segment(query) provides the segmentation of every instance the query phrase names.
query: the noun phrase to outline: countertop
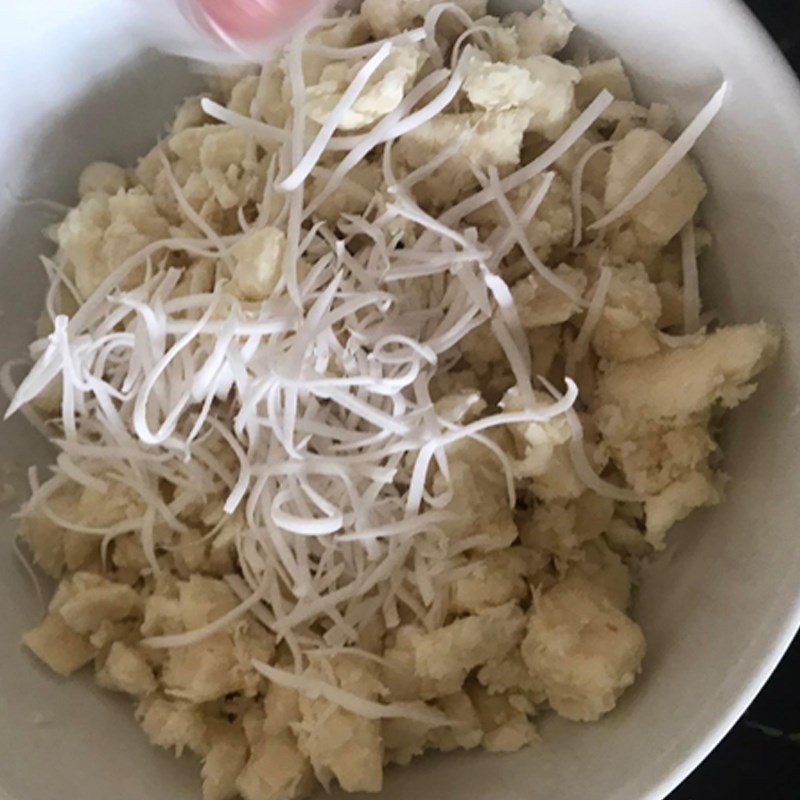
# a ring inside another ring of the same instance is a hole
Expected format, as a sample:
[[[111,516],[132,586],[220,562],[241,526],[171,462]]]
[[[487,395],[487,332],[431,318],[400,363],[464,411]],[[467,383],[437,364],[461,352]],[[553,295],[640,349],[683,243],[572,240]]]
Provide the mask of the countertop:
[[[794,800],[800,800],[800,641],[798,637],[769,682],[739,722],[718,747],[684,784],[670,796],[669,800]],[[776,41],[795,69],[800,75],[800,19],[797,0],[746,0],[747,4],[758,17]]]

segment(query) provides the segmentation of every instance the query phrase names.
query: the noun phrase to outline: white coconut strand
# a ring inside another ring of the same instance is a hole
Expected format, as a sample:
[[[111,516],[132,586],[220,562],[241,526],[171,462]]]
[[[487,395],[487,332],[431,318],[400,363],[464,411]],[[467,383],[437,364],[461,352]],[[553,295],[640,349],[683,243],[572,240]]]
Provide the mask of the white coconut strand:
[[[615,142],[611,141],[606,141],[591,145],[578,161],[574,169],[571,180],[573,220],[574,229],[572,246],[576,248],[580,245],[583,238],[583,180],[585,170],[590,160],[599,153],[614,146]]]
[[[566,368],[567,374],[574,377],[576,365],[580,363],[587,355],[592,337],[602,317],[606,300],[613,276],[613,270],[606,266],[602,266],[600,271],[596,286],[582,325],[576,338],[569,351]]]
[[[376,147],[418,127],[434,117],[453,99],[463,83],[463,74],[442,69],[434,72],[422,79],[409,93],[397,109],[386,117],[369,132],[352,140],[352,146],[347,154],[337,167],[322,191],[308,205],[305,211],[305,217],[309,218],[338,187],[345,176]],[[449,77],[450,79],[438,95],[417,112],[412,112],[413,108],[438,86]],[[401,122],[405,123],[401,131]]]
[[[316,165],[325,150],[328,143],[344,117],[353,106],[371,78],[391,53],[392,45],[386,42],[364,65],[326,118],[322,127],[306,153],[299,162],[292,173],[278,185],[279,190],[292,191],[300,187]]]
[[[503,179],[501,183],[502,190],[507,194],[533,179],[550,167],[570,149],[597,121],[614,98],[612,94],[606,90],[602,90],[591,104],[584,110],[559,139],[555,142],[543,153],[524,166]],[[456,223],[475,211],[491,202],[494,198],[494,192],[490,189],[484,189],[457,204],[441,215],[439,221],[447,226]]]
[[[436,38],[436,29],[442,16],[447,13],[451,14],[468,29],[474,28],[474,24],[472,19],[463,8],[452,2],[435,4],[426,14],[423,27],[425,35],[423,40],[426,48],[435,66],[440,67],[444,62],[444,58]]]
[[[497,171],[493,168],[490,172],[490,183],[489,187],[493,194],[493,199],[506,219],[510,232],[533,268],[543,279],[567,296],[575,303],[580,304],[581,298],[570,285],[561,279],[543,263],[532,247],[528,235],[521,222],[519,216],[513,209],[502,187]]]
[[[420,702],[398,703],[381,703],[366,699],[310,675],[291,673],[256,660],[253,667],[272,682],[299,692],[312,699],[322,698],[362,718],[377,720],[384,719],[405,719],[433,726],[448,726],[452,724],[445,714]]]
[[[586,451],[583,428],[578,415],[574,408],[574,403],[577,398],[577,391],[575,391],[570,406],[564,409],[564,414],[571,433],[569,448],[572,464],[579,479],[588,488],[600,495],[609,499],[620,502],[642,502],[644,498],[633,490],[622,488],[605,480],[599,476],[589,461]],[[544,377],[540,376],[539,380],[544,384],[548,391],[557,401],[565,398],[577,387],[569,378],[565,379],[569,390],[563,395],[548,381]]]
[[[598,230],[608,226],[619,220],[650,195],[672,170],[691,150],[722,107],[727,90],[727,83],[723,83],[697,115],[665,153],[648,171],[616,206],[604,216],[589,226],[589,230]]]
[[[697,258],[697,249],[694,222],[690,220],[681,232],[682,271],[683,275],[683,301],[684,335],[694,335],[700,328],[700,321],[701,307]]]

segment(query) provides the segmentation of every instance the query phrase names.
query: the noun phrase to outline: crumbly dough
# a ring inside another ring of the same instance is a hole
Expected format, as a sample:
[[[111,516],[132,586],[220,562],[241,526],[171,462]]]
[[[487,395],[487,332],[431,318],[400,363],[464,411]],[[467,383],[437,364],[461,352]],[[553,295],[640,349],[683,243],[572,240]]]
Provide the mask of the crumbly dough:
[[[645,636],[630,614],[632,574],[638,562],[663,546],[668,529],[694,509],[721,501],[723,483],[713,432],[720,412],[744,401],[778,347],[779,334],[765,323],[729,327],[674,342],[681,330],[683,289],[676,235],[695,217],[707,189],[695,163],[686,157],[651,195],[611,228],[572,249],[574,220],[570,182],[578,157],[600,141],[614,142],[587,165],[583,186],[589,210],[613,209],[669,147],[670,112],[659,106],[641,115],[622,63],[616,57],[577,67],[558,59],[574,26],[559,0],[548,0],[534,13],[487,18],[484,0],[459,0],[484,31],[466,44],[475,53],[458,96],[436,118],[401,137],[394,148],[395,168],[401,179],[462,137],[459,151],[413,188],[418,203],[434,216],[478,189],[491,168],[504,175],[540,154],[604,88],[621,102],[557,162],[552,188],[526,229],[533,249],[574,293],[571,298],[546,282],[517,248],[497,267],[510,284],[535,369],[558,384],[570,362],[583,391],[580,412],[588,461],[608,480],[629,485],[644,501],[618,502],[585,487],[570,458],[571,431],[566,419],[511,425],[492,434],[492,442],[512,463],[520,502],[510,509],[505,479],[489,449],[467,439],[448,453],[453,490],[441,536],[461,553],[446,602],[424,625],[397,610],[376,608],[374,624],[358,641],[359,652],[314,659],[303,673],[373,702],[424,703],[450,724],[413,718],[369,719],[324,698],[270,681],[253,666],[256,661],[291,670],[290,650],[253,615],[223,625],[201,642],[159,650],[141,643],[146,637],[187,633],[220,620],[240,602],[226,579],[239,573],[234,532],[242,517],[225,518],[220,497],[181,512],[188,529],[175,539],[157,528],[155,564],[136,534],[124,530],[106,540],[72,528],[110,529],[143,515],[142,502],[122,489],[109,498],[68,483],[49,501],[58,518],[35,512],[25,515],[21,531],[37,565],[59,582],[46,618],[23,638],[26,646],[56,673],[66,676],[93,662],[99,685],[137,698],[136,716],[152,744],[201,757],[204,800],[291,800],[308,795],[317,783],[353,791],[380,791],[385,764],[406,764],[428,750],[516,750],[536,740],[533,718],[549,709],[572,720],[594,721],[610,711],[643,667]],[[82,172],[79,203],[56,229],[59,260],[84,299],[133,253],[166,237],[192,237],[201,223],[223,237],[257,220],[271,158],[270,143],[206,117],[197,97],[183,103],[167,138],[131,170],[99,161]],[[361,12],[312,35],[321,48],[304,65],[309,120],[323,124],[363,63],[326,58],[324,47],[351,47],[419,26],[435,0],[364,0]],[[455,368],[438,381],[437,408],[478,419],[487,407],[522,408],[512,376],[487,323],[463,340]],[[340,124],[341,136],[357,135],[398,108],[409,89],[435,68],[423,43],[397,46]],[[230,294],[248,302],[266,301],[280,280],[286,241],[283,220],[259,226],[229,250]],[[247,74],[218,83],[213,97],[229,109],[281,128],[292,115],[291,87],[279,61],[262,76]],[[329,225],[392,202],[378,159],[370,155],[314,212]],[[605,305],[583,356],[574,364],[570,354],[604,266],[612,272]],[[180,287],[188,293],[211,291],[217,276],[209,259],[186,253]],[[481,237],[504,220],[500,209],[489,204],[469,216]],[[541,184],[538,176],[508,194],[518,213]],[[308,199],[318,196],[334,163],[325,163],[307,181]],[[438,33],[453,40],[461,24],[444,17]],[[177,203],[170,176],[179,183],[189,208]],[[145,277],[140,269],[127,278],[128,289]],[[153,263],[175,257],[153,250]]]

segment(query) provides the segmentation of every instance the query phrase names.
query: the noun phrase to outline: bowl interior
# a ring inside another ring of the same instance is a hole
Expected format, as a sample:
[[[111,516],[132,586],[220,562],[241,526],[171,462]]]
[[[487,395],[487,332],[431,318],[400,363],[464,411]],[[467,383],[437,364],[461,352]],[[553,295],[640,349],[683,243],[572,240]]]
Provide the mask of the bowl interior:
[[[506,757],[475,753],[421,759],[410,769],[389,771],[385,796],[389,800],[416,796],[546,800],[661,798],[711,749],[761,686],[795,631],[800,617],[800,553],[794,533],[800,505],[790,477],[800,469],[798,382],[800,240],[792,225],[800,208],[800,93],[777,51],[740,5],[729,0],[663,0],[658,4],[613,0],[569,0],[590,45],[620,52],[644,97],[671,102],[685,121],[725,78],[731,85],[727,104],[697,149],[712,190],[705,210],[717,240],[703,273],[706,301],[728,321],[771,320],[783,324],[787,342],[779,366],[764,378],[757,400],[738,411],[723,433],[731,481],[724,506],[695,516],[673,535],[674,549],[652,569],[638,596],[636,615],[648,635],[649,651],[642,679],[603,723],[584,727],[552,719],[542,722],[543,742],[532,750]],[[36,257],[46,245],[39,232],[51,219],[41,208],[23,207],[14,198],[44,197],[72,203],[81,166],[98,158],[130,162],[149,148],[169,118],[173,106],[201,82],[180,61],[146,52],[124,24],[133,4],[123,0],[32,0],[14,3],[0,32],[0,99],[7,124],[0,126],[0,167],[9,191],[0,194],[0,305],[4,334],[0,342],[0,362],[21,355],[32,336],[44,284]],[[133,720],[129,701],[92,688],[88,678],[58,681],[20,650],[19,637],[38,617],[36,597],[10,548],[11,503],[3,510],[0,566],[0,730],[0,799],[47,800],[60,794],[94,800],[144,800],[199,797],[197,767],[189,758],[179,763],[149,746]],[[15,419],[2,427],[3,452],[21,488],[26,467],[46,461],[47,449],[23,422]]]

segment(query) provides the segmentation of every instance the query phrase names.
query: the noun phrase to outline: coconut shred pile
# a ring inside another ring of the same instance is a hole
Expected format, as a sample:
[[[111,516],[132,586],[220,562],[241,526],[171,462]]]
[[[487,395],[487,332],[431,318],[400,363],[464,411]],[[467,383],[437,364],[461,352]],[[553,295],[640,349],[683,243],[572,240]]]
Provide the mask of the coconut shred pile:
[[[2,375],[18,409],[51,438],[59,452],[47,481],[31,474],[32,496],[22,509],[22,536],[39,567],[60,581],[44,621],[24,637],[29,649],[64,676],[92,662],[99,685],[136,696],[136,716],[154,744],[202,756],[205,800],[290,800],[336,782],[348,791],[379,791],[387,763],[406,764],[428,749],[516,750],[534,741],[534,718],[549,708],[569,719],[591,721],[610,711],[641,669],[645,638],[627,613],[635,568],[691,510],[722,499],[714,430],[720,414],[752,393],[754,377],[777,351],[778,333],[763,323],[710,330],[698,296],[697,256],[711,239],[695,218],[707,187],[687,153],[723,104],[723,86],[681,133],[666,105],[639,106],[619,59],[559,61],[574,24],[556,0],[529,15],[487,16],[483,1],[365,0],[361,12],[320,21],[259,71],[217,78],[208,94],[184,102],[167,136],[132,169],[96,162],[80,176],[80,202],[54,230],[58,253],[43,260],[49,280],[45,313],[22,381],[10,367]]]

